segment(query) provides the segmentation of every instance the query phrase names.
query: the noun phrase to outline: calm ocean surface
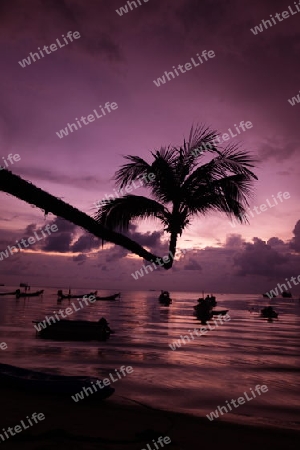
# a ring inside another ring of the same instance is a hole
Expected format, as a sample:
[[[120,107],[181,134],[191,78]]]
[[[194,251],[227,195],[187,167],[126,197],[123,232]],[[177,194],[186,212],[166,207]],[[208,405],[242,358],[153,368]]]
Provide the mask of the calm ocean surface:
[[[66,342],[37,339],[32,320],[43,318],[69,306],[69,301],[65,300],[58,306],[56,294],[57,289],[46,289],[43,298],[16,299],[12,297],[0,297],[0,342],[7,342],[7,350],[0,350],[0,362],[59,374],[96,376],[101,379],[123,366],[131,365],[135,371],[113,384],[117,394],[162,409],[185,412],[204,417],[227,400],[236,399],[246,391],[251,398],[250,389],[259,384],[268,386],[268,392],[247,402],[218,420],[274,425],[285,428],[300,428],[300,302],[289,299],[276,299],[271,302],[279,313],[279,319],[272,323],[260,318],[257,312],[248,312],[251,307],[258,309],[268,304],[268,300],[255,295],[217,295],[218,308],[228,309],[231,320],[173,351],[168,345],[201,324],[193,315],[193,308],[200,293],[171,292],[173,303],[169,308],[158,304],[158,292],[122,292],[121,300],[114,302],[95,302],[68,317],[72,319],[99,320],[102,316],[106,317],[115,332],[107,342]],[[113,292],[98,291],[98,295],[107,295]],[[2,291],[10,291],[16,288],[4,287]],[[77,290],[76,293],[84,293],[88,290]],[[71,301],[78,306],[77,299]]]

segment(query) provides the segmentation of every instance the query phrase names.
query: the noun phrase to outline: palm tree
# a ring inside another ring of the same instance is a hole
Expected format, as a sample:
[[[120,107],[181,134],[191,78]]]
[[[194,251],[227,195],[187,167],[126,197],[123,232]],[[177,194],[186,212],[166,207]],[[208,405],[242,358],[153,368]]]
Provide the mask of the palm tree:
[[[129,155],[124,157],[130,162],[123,165],[115,174],[116,185],[121,189],[126,188],[139,179],[149,179],[147,186],[150,190],[151,198],[129,194],[119,198],[104,201],[96,214],[95,218],[99,224],[112,230],[126,231],[134,219],[156,218],[162,223],[166,232],[170,234],[169,250],[171,255],[175,255],[177,240],[193,216],[206,214],[210,211],[217,211],[225,213],[229,218],[236,218],[240,223],[247,222],[245,212],[249,204],[248,200],[252,192],[253,180],[257,180],[256,175],[250,170],[254,165],[255,160],[249,153],[240,149],[236,144],[232,144],[222,149],[216,142],[217,132],[203,126],[197,126],[194,130],[192,126],[188,141],[180,147],[164,147],[152,153],[153,161],[151,165],[138,156]],[[172,267],[173,257],[165,264],[165,268]],[[209,152],[213,157],[207,162],[202,162]]]

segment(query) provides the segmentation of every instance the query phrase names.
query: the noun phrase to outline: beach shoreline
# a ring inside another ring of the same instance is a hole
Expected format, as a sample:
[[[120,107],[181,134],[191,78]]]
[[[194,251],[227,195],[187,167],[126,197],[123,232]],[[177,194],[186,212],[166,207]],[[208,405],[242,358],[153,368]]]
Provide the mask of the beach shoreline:
[[[75,405],[70,396],[64,397],[28,392],[1,386],[0,390],[2,403],[6,405],[4,418],[1,419],[1,428],[12,427],[29,414],[35,412],[45,414],[45,420],[28,431],[23,432],[14,437],[10,437],[5,443],[8,449],[13,448],[27,450],[49,449],[55,446],[56,450],[74,448],[81,450],[110,450],[121,449],[142,450],[160,436],[170,436],[171,442],[167,449],[181,450],[185,449],[194,450],[198,449],[200,444],[208,446],[212,449],[216,449],[230,441],[231,450],[239,449],[242,441],[244,450],[253,450],[253,446],[257,445],[274,450],[299,448],[296,442],[300,439],[300,430],[277,429],[273,427],[243,425],[229,422],[216,420],[212,422],[205,418],[201,418],[191,415],[157,409],[145,405],[132,399],[116,394],[106,401],[99,401],[95,395]]]

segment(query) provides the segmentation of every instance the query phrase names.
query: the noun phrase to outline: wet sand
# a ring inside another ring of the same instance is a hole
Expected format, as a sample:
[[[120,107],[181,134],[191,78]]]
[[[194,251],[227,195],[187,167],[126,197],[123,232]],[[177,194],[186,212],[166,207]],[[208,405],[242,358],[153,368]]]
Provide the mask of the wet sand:
[[[156,441],[159,436],[169,436],[172,441],[163,447],[169,450],[198,450],[202,445],[213,450],[223,448],[250,450],[259,449],[286,450],[299,448],[300,436],[300,431],[294,431],[244,426],[216,421],[210,422],[205,418],[199,418],[182,414],[162,411],[142,405],[120,396],[116,393],[109,399],[102,401],[98,401],[95,395],[75,403],[70,397],[62,397],[26,392],[0,386],[1,400],[1,420],[0,429],[15,426],[35,412],[45,414],[45,420],[0,443],[8,449],[39,450],[47,449],[64,450],[68,449],[81,450],[113,450],[117,449],[132,450],[151,450],[145,444],[151,444],[151,449],[155,450],[152,440]]]

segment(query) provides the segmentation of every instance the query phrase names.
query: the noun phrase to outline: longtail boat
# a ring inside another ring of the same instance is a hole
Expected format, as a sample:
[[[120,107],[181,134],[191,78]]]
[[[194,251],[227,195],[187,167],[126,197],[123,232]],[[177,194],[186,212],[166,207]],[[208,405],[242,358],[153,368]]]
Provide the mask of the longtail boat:
[[[62,290],[58,290],[57,295],[59,299],[81,299],[85,297],[94,296],[98,295],[97,294],[97,291],[91,292],[87,294],[73,295],[75,294],[63,294],[63,292]]]
[[[41,290],[34,292],[31,293],[27,292],[21,292],[19,289],[15,292],[16,298],[31,297],[37,297],[43,295],[44,291],[45,290]]]
[[[15,296],[16,295],[16,291],[12,291],[14,292],[8,292],[0,293],[0,296]]]
[[[102,297],[96,296],[96,300],[99,301],[112,301],[116,300],[116,299],[121,297],[121,293],[120,292],[109,296],[107,296]]]
[[[57,294],[58,296],[59,301],[65,299],[77,299],[88,298],[91,296],[95,297],[95,300],[100,301],[111,301],[115,300],[121,297],[119,296],[122,294],[118,293],[112,295],[100,297],[101,296],[97,296],[97,291],[91,292],[87,294],[81,295],[83,294],[78,295],[64,294],[63,293],[60,289]]]

